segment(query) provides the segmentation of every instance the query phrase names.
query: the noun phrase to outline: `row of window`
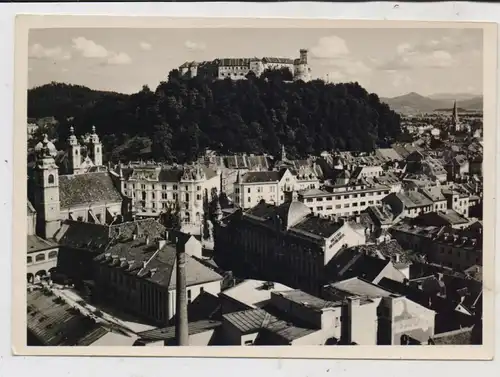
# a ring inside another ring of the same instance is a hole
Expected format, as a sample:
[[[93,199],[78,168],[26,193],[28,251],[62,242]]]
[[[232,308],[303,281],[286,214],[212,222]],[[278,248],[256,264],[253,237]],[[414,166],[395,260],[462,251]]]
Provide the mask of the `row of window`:
[[[308,203],[314,202],[315,199],[317,202],[321,202],[324,200],[328,201],[332,201],[333,199],[337,200],[354,198],[370,196],[379,195],[388,195],[390,191],[378,191],[376,192],[372,192],[364,193],[356,194],[358,193],[353,194],[341,195],[324,197],[310,198],[306,198],[306,202],[310,202]]]
[[[161,197],[161,200],[168,200],[169,198],[168,194],[166,193],[161,193],[161,196],[156,197],[155,193],[151,193],[151,197],[150,200],[157,200]],[[143,192],[138,192],[138,194],[140,193],[141,200],[145,201],[148,200],[146,192],[142,191]],[[187,202],[191,201],[190,200],[190,195],[191,194],[187,193],[184,196],[184,200]],[[175,202],[179,197],[177,193],[173,193],[172,198]],[[198,201],[202,200],[202,195],[197,193],[196,198],[197,202]],[[132,191],[130,196],[134,199],[136,199],[136,193]],[[126,191],[124,191],[124,195],[128,196],[129,193]]]
[[[46,260],[46,257],[44,253],[40,253],[35,256],[35,262],[41,262]],[[57,258],[57,251],[55,250],[51,251],[50,251],[47,256],[47,259],[53,259]],[[33,263],[33,257],[31,256],[27,256],[27,263],[29,264]]]
[[[335,209],[347,208],[354,207],[358,207],[358,203],[356,202],[354,203],[346,203],[343,205],[339,204],[335,205]],[[366,202],[364,201],[359,203],[359,206],[373,205],[376,203],[380,203],[380,201],[376,200],[378,201],[370,201]],[[323,211],[325,207],[327,209],[325,210],[333,210],[333,206],[331,205],[327,205],[329,206],[324,207],[322,206],[317,206],[316,209],[318,211]]]
[[[140,184],[140,186],[138,185],[139,188],[143,190],[160,190],[160,186],[161,186],[161,190],[165,191],[169,189],[167,185],[158,185],[158,186],[154,184],[153,183],[151,187],[144,184]],[[137,185],[134,184],[130,184],[124,183],[124,189],[130,188],[135,190],[136,186]],[[173,185],[172,189],[176,192],[179,188],[178,185]],[[199,185],[197,186],[196,187],[196,191],[201,191],[202,187]],[[185,185],[185,190],[187,191],[191,190],[189,185]]]

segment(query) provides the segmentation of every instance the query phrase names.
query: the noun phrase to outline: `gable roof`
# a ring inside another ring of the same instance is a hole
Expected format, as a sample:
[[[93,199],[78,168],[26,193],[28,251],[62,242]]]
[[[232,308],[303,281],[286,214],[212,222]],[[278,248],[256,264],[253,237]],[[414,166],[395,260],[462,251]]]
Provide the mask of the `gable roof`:
[[[94,258],[95,261],[113,268],[121,269],[127,273],[149,281],[172,290],[176,288],[176,262],[177,258],[176,245],[168,242],[161,246],[155,242],[151,242],[147,243],[143,237],[125,242],[119,242],[113,243],[107,248],[105,252]],[[200,263],[188,254],[186,254],[186,282],[187,286],[197,285],[214,281],[222,280],[222,276]]]
[[[98,172],[96,173],[90,173],[75,175],[63,175],[59,177],[60,198],[61,208],[69,208],[98,202],[116,203],[122,201],[122,197],[119,191],[115,186],[109,174],[107,173]]]

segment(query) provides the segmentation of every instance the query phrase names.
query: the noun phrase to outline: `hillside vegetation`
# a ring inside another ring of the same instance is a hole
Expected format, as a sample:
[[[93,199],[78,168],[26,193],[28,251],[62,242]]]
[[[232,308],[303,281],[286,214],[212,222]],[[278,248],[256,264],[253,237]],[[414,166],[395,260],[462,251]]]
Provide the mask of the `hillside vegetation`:
[[[145,86],[141,91],[132,95],[95,91],[85,87],[54,83],[33,89],[28,92],[28,117],[54,116],[59,121],[51,136],[59,138],[59,148],[67,138],[69,126],[74,125],[77,134],[87,133],[94,124],[101,136],[108,159],[115,161],[149,157],[166,161],[189,162],[200,156],[207,148],[223,153],[268,153],[277,156],[283,144],[291,157],[303,157],[309,154],[333,149],[344,150],[371,151],[377,146],[385,146],[401,134],[400,117],[374,94],[370,94],[357,83],[327,84],[320,80],[309,82],[286,82],[278,75],[268,75],[267,79],[249,76],[247,80],[232,81],[228,79],[214,81],[197,77],[189,80],[179,78],[178,73],[175,69],[170,73],[168,82],[161,82],[154,92]]]

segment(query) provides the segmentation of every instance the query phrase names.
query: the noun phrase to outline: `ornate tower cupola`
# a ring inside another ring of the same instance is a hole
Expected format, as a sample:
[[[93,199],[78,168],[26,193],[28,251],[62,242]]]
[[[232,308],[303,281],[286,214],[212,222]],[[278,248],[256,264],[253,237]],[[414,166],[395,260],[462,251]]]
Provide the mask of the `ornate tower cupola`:
[[[96,132],[96,130],[95,126],[92,126],[92,133],[90,136],[90,147],[89,149],[91,157],[95,166],[102,166],[102,146],[98,136]]]
[[[75,134],[73,125],[70,128],[70,134],[67,141],[68,143],[68,149],[69,171],[72,174],[78,174],[81,167],[81,163],[82,159],[81,154],[81,147]]]
[[[38,152],[37,161],[35,169],[35,194],[34,203],[37,213],[37,232],[40,236],[51,239],[60,227],[60,210],[59,187],[58,167],[55,162],[53,154],[51,151],[51,145],[46,134],[41,147]]]

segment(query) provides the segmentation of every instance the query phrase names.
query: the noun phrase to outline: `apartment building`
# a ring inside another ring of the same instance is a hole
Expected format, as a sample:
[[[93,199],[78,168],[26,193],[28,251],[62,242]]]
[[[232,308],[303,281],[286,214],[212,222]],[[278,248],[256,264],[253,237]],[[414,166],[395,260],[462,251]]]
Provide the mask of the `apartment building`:
[[[416,191],[406,191],[408,192],[392,193],[383,198],[382,203],[391,207],[393,213],[397,215],[402,215],[405,217],[415,217],[421,214],[433,211],[434,205],[432,201],[422,194]]]
[[[356,216],[370,206],[376,205],[380,204],[382,199],[390,193],[391,189],[386,185],[363,183],[357,183],[353,184],[349,184],[326,186],[321,189],[311,189],[302,191],[298,193],[298,200],[303,203],[310,209],[312,213],[323,216],[343,217]]]
[[[297,173],[289,168],[283,168],[278,171],[262,171],[248,172],[243,175],[238,177],[234,185],[234,203],[240,207],[246,209],[254,207],[262,201],[273,204],[278,205],[282,204],[287,200],[286,193],[305,188],[319,187],[319,179],[310,171],[308,172],[304,170]]]
[[[225,269],[241,273],[248,278],[277,282],[313,293],[317,293],[324,278],[324,267],[338,251],[344,247],[364,244],[366,240],[365,229],[360,224],[345,222],[336,222],[313,215],[306,205],[298,201],[292,201],[278,206],[262,203],[251,209],[245,211],[239,210],[226,218],[215,227],[215,254],[218,265]]]
[[[221,193],[221,179],[220,172],[198,164],[190,166],[166,166],[154,163],[138,163],[125,166],[118,166],[115,170],[120,182],[123,195],[131,199],[133,215],[141,218],[150,217],[157,217],[174,203],[178,201],[181,209],[180,213],[183,224],[193,225],[197,227],[201,226],[203,211],[203,198],[205,194],[210,198]]]
[[[434,263],[457,270],[463,271],[475,265],[482,265],[482,226],[469,227],[465,229],[455,229],[450,226],[442,227],[435,227],[433,226],[423,227],[401,223],[392,227],[390,231],[393,237],[404,247],[425,254],[429,263]]]

